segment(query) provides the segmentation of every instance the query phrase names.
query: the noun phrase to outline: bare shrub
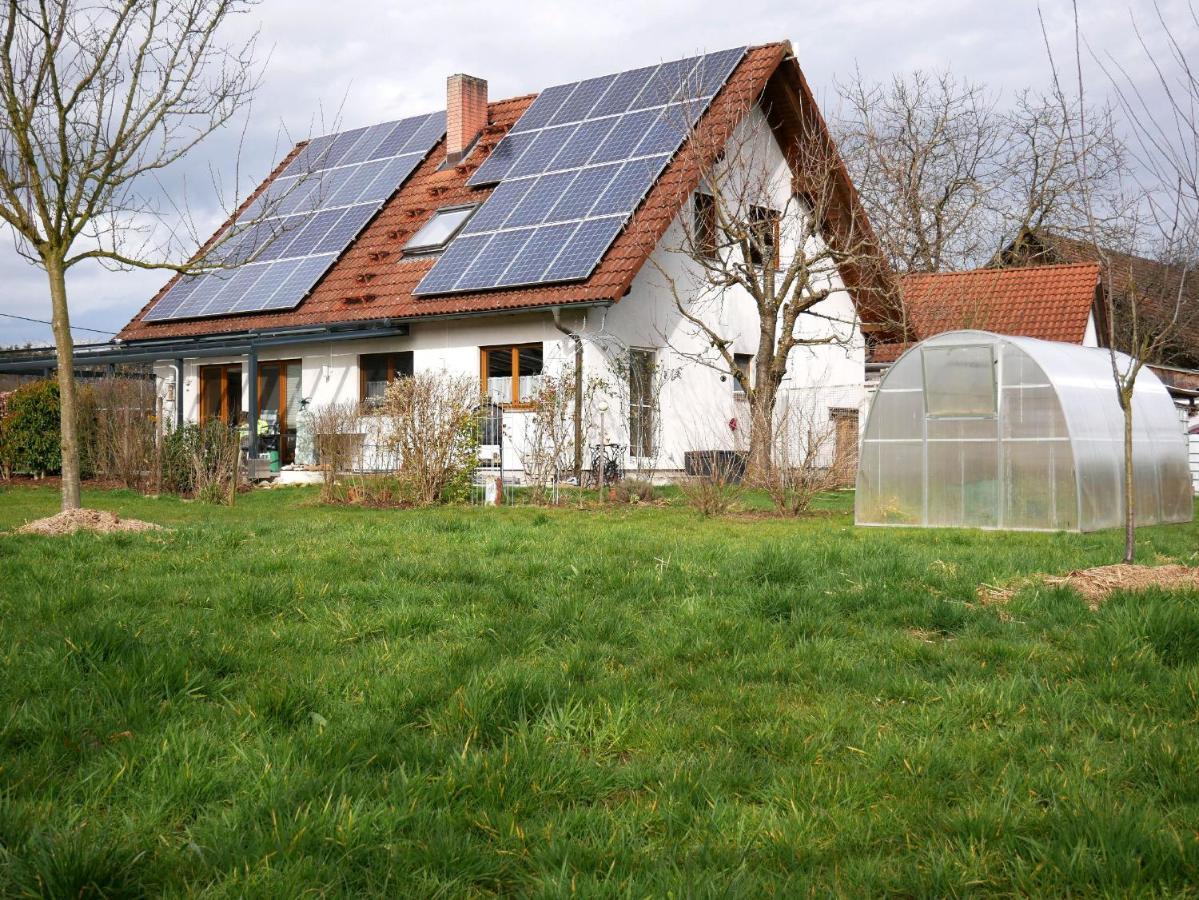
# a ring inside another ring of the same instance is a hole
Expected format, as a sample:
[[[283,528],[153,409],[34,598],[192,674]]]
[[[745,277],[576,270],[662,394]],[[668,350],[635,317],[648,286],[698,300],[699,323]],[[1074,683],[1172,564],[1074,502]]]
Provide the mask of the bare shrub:
[[[108,378],[94,384],[80,394],[82,422],[83,452],[92,472],[99,477],[115,481],[128,488],[146,489],[154,479],[158,443],[155,390],[153,382],[144,379],[124,378]]]
[[[809,510],[817,494],[837,488],[844,477],[835,457],[835,424],[831,418],[806,407],[785,404],[774,429],[773,465],[755,479],[755,485],[765,490],[779,514],[791,516],[799,515]]]
[[[519,454],[532,502],[543,503],[556,499],[556,487],[561,482],[563,473],[572,471],[575,452],[574,418],[576,389],[576,376],[572,370],[563,370],[555,374],[543,374],[530,412],[522,417],[524,426],[523,442],[519,446]]]
[[[379,442],[394,462],[396,478],[413,503],[423,505],[467,500],[473,475],[478,462],[478,431],[475,408],[480,402],[479,386],[475,379],[446,372],[423,372],[394,381],[388,387],[378,410],[380,422]]]
[[[316,460],[322,471],[321,501],[329,503],[345,499],[344,492],[339,490],[339,476],[350,471],[356,464],[362,448],[362,424],[358,405],[351,402],[325,404],[313,410],[313,426]]]
[[[692,471],[679,484],[682,495],[686,503],[706,517],[725,514],[736,507],[745,491],[744,478],[746,463],[745,454],[731,451],[704,451],[692,454]]]
[[[656,488],[649,480],[637,477],[626,477],[617,483],[613,488],[614,497],[617,502],[633,504],[642,503],[652,503],[656,498]]]

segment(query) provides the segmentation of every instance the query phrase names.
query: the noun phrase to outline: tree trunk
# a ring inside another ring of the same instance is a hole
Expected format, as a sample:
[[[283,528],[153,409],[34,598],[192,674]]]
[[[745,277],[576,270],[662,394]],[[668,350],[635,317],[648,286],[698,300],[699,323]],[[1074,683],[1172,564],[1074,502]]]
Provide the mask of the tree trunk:
[[[48,258],[44,260],[49,282],[52,310],[52,328],[56,343],[57,375],[60,397],[61,502],[63,511],[81,507],[80,468],[76,395],[73,367],[73,343],[70,330],[64,267],[61,259]]]
[[[773,446],[774,412],[777,395],[777,388],[768,383],[755,388],[750,405],[750,420],[749,448],[746,475],[747,481],[752,484],[762,483],[770,471],[773,464],[772,453]]]
[[[1124,431],[1123,435],[1124,453],[1124,482],[1123,486],[1125,521],[1125,541],[1123,563],[1132,564],[1135,558],[1135,531],[1136,527],[1134,479],[1132,386],[1126,390],[1120,389],[1120,400],[1124,416]]]

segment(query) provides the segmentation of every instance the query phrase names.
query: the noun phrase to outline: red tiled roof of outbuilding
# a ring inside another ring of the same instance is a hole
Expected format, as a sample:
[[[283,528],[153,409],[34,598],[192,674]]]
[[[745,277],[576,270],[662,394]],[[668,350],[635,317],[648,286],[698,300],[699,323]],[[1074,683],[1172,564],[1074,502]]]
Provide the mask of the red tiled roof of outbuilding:
[[[1099,284],[1099,267],[1094,263],[906,275],[899,280],[908,324],[916,339],[922,340],[947,331],[973,329],[1079,344],[1083,342]],[[875,362],[891,362],[908,346],[898,343],[882,343],[872,348],[871,359]]]

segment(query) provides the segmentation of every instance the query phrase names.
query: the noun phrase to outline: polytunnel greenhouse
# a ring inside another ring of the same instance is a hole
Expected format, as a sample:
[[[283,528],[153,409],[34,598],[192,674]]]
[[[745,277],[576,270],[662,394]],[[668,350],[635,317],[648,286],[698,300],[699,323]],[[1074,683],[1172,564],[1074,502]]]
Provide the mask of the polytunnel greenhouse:
[[[910,348],[883,376],[869,412],[861,445],[856,500],[856,522],[862,525],[957,526],[1002,529],[1091,531],[1123,524],[1123,420],[1107,350],[978,331],[958,331],[941,334]],[[1146,367],[1137,376],[1133,402],[1135,504],[1137,524],[1190,522],[1194,510],[1185,439],[1173,401],[1155,374]]]

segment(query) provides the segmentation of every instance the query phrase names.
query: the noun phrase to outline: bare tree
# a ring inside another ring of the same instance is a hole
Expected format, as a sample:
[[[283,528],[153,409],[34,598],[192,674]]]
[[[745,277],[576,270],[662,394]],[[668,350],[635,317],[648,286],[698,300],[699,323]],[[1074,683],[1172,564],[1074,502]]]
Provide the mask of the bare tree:
[[[0,12],[0,218],[13,232],[19,252],[44,270],[48,280],[61,402],[62,506],[66,509],[80,506],[80,472],[72,341],[66,277],[70,267],[92,260],[111,267],[160,268],[190,272],[195,265],[172,238],[152,247],[150,235],[160,221],[180,216],[178,207],[160,211],[154,192],[157,176],[206,137],[226,124],[248,103],[258,82],[253,63],[254,38],[229,47],[217,37],[226,20],[249,7],[244,0],[12,0]]]
[[[1169,22],[1156,2],[1148,36],[1145,24],[1130,12],[1130,24],[1142,56],[1155,74],[1152,87],[1141,87],[1114,57],[1091,54],[1110,84],[1129,131],[1143,198],[1126,252],[1114,251],[1109,245],[1089,176],[1091,157],[1084,151],[1087,129],[1082,25],[1076,2],[1073,9],[1074,27],[1073,79],[1077,106],[1082,112],[1076,128],[1069,132],[1071,164],[1079,171],[1088,243],[1101,263],[1105,327],[1112,374],[1123,417],[1125,564],[1135,561],[1136,506],[1133,428],[1133,398],[1138,376],[1147,362],[1159,357],[1181,328],[1199,322],[1199,302],[1188,293],[1195,288],[1195,264],[1199,256],[1199,74],[1193,67],[1180,36],[1184,31],[1199,30],[1199,13],[1192,2],[1178,22]],[[1164,283],[1154,284],[1135,263],[1137,247],[1150,249],[1163,263]],[[1053,71],[1055,94],[1064,110],[1072,104],[1046,33],[1045,43]],[[1117,351],[1121,346],[1130,352],[1126,357]]]
[[[815,106],[807,109],[794,139],[785,139],[781,149],[787,164],[778,166],[775,133],[766,115],[747,116],[718,148],[708,148],[700,186],[666,257],[650,259],[672,295],[683,328],[662,336],[677,354],[735,379],[743,389],[749,415],[748,478],[759,479],[771,466],[777,400],[797,353],[805,348],[851,345],[861,325],[853,308],[840,310],[825,303],[843,275],[851,272],[858,293],[889,290],[889,270],[853,192],[841,159]],[[873,296],[866,301],[882,308],[891,298]],[[681,257],[686,261],[681,267],[670,261]]]
[[[1077,102],[1063,106],[1056,95],[1022,90],[1007,109],[982,85],[957,78],[949,72],[916,71],[883,84],[866,84],[860,73],[838,86],[843,109],[835,124],[839,144],[873,223],[877,226],[893,266],[901,272],[931,272],[984,265],[1013,238],[1026,230],[1049,226],[1071,232],[1083,224],[1081,170],[1072,163],[1076,152],[1087,155],[1088,194],[1113,212],[1119,205],[1124,155],[1109,109],[1085,112]]]

